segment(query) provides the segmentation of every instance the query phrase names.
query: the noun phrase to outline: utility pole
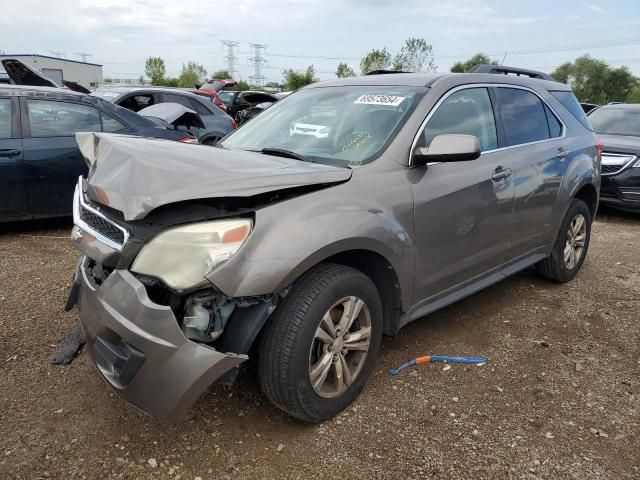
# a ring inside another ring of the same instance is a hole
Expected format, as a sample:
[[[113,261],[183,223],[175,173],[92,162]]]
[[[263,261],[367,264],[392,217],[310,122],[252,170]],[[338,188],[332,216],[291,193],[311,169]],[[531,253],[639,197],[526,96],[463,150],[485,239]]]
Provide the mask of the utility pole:
[[[236,50],[240,42],[228,40],[222,40],[222,45],[227,48],[227,55],[223,58],[227,63],[227,70],[231,78],[235,77],[236,69],[236,65],[238,61],[236,54]]]
[[[93,54],[80,52],[75,54],[84,61],[82,62],[86,63],[88,58],[92,56],[92,55]]]
[[[261,44],[250,44],[250,47],[252,55],[253,56],[248,59],[248,63],[254,67],[254,74],[249,77],[253,85],[258,87],[263,85],[265,78],[262,72],[262,68],[267,66],[267,60],[263,58],[265,51],[267,45]]]

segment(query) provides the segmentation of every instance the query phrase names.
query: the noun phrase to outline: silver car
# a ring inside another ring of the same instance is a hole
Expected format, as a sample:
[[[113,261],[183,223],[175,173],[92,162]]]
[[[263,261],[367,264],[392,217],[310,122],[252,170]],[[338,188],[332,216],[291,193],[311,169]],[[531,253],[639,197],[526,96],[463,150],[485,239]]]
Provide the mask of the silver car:
[[[177,421],[215,380],[231,383],[242,363],[255,354],[260,384],[266,396],[278,407],[304,422],[320,422],[342,411],[359,394],[374,369],[383,335],[395,335],[404,325],[533,265],[544,276],[561,283],[574,279],[585,259],[599,196],[600,157],[594,133],[569,88],[541,74],[518,71],[519,76],[487,73],[453,74],[383,74],[318,83],[290,95],[223,140],[217,149],[101,133],[78,134],[78,142],[91,170],[87,178],[80,178],[75,195],[73,241],[81,253],[68,306],[77,305],[89,352],[101,375],[120,396],[152,415]],[[317,115],[319,106],[331,126],[326,137],[292,134],[290,126]]]

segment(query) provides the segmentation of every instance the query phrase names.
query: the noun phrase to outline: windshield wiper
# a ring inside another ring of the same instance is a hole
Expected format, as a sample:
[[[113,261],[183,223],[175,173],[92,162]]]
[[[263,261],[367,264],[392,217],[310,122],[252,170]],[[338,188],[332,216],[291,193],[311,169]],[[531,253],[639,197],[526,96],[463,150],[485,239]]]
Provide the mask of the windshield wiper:
[[[260,150],[260,153],[268,155],[277,156],[294,159],[307,162],[315,163],[314,161],[307,157],[286,149],[274,148],[267,147]]]

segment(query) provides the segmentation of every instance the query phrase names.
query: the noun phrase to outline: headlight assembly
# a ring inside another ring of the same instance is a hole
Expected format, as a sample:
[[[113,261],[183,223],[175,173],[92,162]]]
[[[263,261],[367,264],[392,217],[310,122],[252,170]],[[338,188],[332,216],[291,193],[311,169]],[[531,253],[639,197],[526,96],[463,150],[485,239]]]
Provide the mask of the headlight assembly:
[[[143,247],[133,263],[131,270],[136,273],[157,277],[173,289],[182,290],[196,286],[204,282],[207,274],[233,256],[243,244],[252,229],[252,221],[248,219],[235,219],[204,222],[172,228],[159,234]]]

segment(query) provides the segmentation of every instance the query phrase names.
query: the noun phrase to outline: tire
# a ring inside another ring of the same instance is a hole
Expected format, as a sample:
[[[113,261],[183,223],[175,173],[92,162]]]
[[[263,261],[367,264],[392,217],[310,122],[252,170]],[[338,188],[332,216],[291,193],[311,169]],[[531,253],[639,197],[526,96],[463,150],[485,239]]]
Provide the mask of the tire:
[[[297,419],[311,423],[319,422],[331,418],[347,407],[359,394],[372,372],[380,349],[382,334],[382,307],[380,297],[374,284],[365,274],[352,268],[334,264],[321,264],[304,275],[295,283],[266,326],[259,345],[258,374],[262,390],[274,405]],[[347,335],[337,331],[345,317],[344,312],[359,305],[358,299],[364,303],[357,318],[347,330]],[[359,340],[367,331],[369,324],[368,349],[363,356],[361,350],[350,349],[358,344],[360,349],[368,339]],[[343,372],[341,378],[353,377],[350,382],[339,382],[338,370]],[[335,335],[328,337],[324,334],[331,330],[330,321],[333,325]],[[317,382],[315,388],[311,378],[312,373]],[[331,363],[326,363],[327,355],[331,356]]]
[[[561,226],[555,242],[552,249],[551,255],[544,260],[536,264],[536,271],[542,276],[560,283],[564,283],[571,280],[576,276],[583,264],[587,254],[591,235],[591,225],[592,219],[590,211],[587,205],[584,201],[577,199],[573,199]],[[582,247],[578,256],[568,262],[565,256],[571,242],[575,243],[581,236],[582,238]],[[575,228],[576,223],[573,223],[581,217],[584,219],[584,229],[582,235],[573,233],[573,238],[571,228]]]

